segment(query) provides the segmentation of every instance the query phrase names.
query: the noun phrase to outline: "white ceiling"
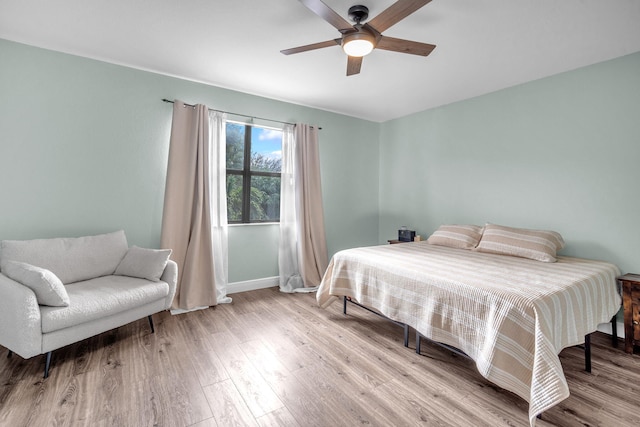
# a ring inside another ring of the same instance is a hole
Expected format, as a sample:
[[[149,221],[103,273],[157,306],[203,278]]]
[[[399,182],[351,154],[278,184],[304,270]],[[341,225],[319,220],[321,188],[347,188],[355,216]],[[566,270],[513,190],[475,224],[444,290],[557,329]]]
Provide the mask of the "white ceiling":
[[[436,48],[428,58],[378,50],[365,57],[360,75],[346,77],[346,57],[339,46],[287,56],[281,54],[279,50],[340,37],[336,29],[295,0],[0,0],[0,38],[169,75],[380,122],[580,67],[640,51],[640,0],[435,0],[386,31],[384,35],[435,44]],[[348,21],[347,9],[355,3],[369,6],[371,19],[395,0],[323,0]]]

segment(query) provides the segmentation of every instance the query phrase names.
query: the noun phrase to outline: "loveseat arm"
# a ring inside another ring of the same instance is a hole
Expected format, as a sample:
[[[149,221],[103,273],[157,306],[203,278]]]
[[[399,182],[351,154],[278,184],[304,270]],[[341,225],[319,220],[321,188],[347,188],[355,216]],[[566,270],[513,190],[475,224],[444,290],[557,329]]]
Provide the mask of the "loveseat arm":
[[[166,298],[165,305],[165,310],[170,309],[176,292],[177,287],[178,267],[177,263],[173,260],[169,260],[162,275],[160,280],[166,282],[169,286],[169,292]]]
[[[0,273],[0,344],[24,358],[28,358],[42,354],[42,339],[41,312],[35,294],[32,290]]]

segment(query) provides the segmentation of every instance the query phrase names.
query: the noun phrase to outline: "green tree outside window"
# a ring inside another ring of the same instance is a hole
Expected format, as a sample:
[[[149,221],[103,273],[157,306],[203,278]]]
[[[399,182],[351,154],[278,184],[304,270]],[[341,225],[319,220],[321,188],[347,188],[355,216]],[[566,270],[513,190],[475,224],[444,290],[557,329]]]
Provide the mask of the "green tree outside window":
[[[280,190],[282,155],[282,131],[275,129],[236,123],[228,122],[226,127],[227,206],[229,223],[278,222],[280,213]]]

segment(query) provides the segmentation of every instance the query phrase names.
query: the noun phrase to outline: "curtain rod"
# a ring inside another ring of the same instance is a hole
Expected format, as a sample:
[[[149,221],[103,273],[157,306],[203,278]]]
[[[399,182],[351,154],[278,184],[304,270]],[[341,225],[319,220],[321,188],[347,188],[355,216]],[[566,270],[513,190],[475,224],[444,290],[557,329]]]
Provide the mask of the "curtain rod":
[[[254,119],[269,121],[283,124],[292,125],[296,125],[293,123],[276,120],[257,117],[253,116],[249,116],[244,114],[230,112],[219,110],[217,110],[209,108],[210,111],[217,111],[228,114]],[[163,97],[162,101],[168,103],[174,103],[174,101],[164,98]],[[185,106],[194,107],[196,105],[184,103]],[[319,127],[317,128],[320,130],[323,128]]]

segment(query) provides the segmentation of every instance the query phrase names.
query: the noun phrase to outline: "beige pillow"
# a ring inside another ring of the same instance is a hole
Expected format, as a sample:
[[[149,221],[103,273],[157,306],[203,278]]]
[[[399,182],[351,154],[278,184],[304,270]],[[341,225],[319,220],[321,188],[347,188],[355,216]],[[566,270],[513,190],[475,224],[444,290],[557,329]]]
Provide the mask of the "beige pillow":
[[[22,262],[7,260],[2,263],[2,273],[13,280],[22,284],[32,290],[36,296],[37,301],[39,305],[54,306],[69,306],[70,301],[66,289],[60,279],[51,271]]]
[[[532,259],[544,262],[556,262],[556,252],[564,247],[564,241],[561,235],[554,231],[522,229],[491,224],[487,224],[484,228],[484,232],[476,250],[482,252],[514,256]]]
[[[471,249],[476,247],[482,236],[482,227],[474,225],[442,225],[426,240],[430,244],[444,246],[455,248]]]

